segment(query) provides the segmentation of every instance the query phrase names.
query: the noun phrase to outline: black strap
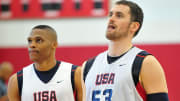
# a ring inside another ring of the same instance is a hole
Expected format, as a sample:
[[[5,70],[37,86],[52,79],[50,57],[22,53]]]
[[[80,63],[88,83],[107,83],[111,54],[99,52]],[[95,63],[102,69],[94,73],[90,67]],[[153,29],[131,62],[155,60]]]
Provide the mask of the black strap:
[[[141,51],[141,52],[137,54],[133,63],[132,72],[134,82],[135,86],[136,86],[139,81],[139,77],[141,69],[142,63],[145,57],[145,56],[150,55],[152,54],[149,54],[149,53],[145,51]]]
[[[85,81],[87,74],[89,71],[92,65],[93,64],[96,57],[90,59],[86,62],[83,75],[84,82]]]
[[[148,94],[147,97],[147,101],[169,101],[168,94],[166,93],[155,93],[153,94]]]
[[[17,77],[18,83],[19,95],[21,96],[22,95],[22,91],[23,79],[23,70],[21,70],[17,72]]]

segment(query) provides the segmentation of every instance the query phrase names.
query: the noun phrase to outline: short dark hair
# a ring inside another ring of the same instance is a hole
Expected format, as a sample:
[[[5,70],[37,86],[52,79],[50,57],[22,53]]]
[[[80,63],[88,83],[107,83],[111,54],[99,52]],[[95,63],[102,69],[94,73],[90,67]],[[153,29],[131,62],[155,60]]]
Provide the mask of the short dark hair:
[[[46,29],[51,31],[51,33],[52,31],[54,35],[56,40],[57,40],[57,34],[55,30],[53,29],[55,28],[53,28],[48,25],[38,25],[34,27],[33,26],[32,30],[37,29]]]
[[[56,32],[53,28],[48,25],[38,25],[32,28],[33,29],[49,29],[55,32]]]
[[[139,5],[138,5],[135,3],[131,1],[125,0],[120,0],[122,1],[118,1],[114,4],[118,5],[123,4],[121,5],[126,5],[130,8],[131,20],[132,21],[134,21],[139,22],[140,26],[138,30],[135,32],[134,37],[138,34],[139,31],[142,26],[144,15],[142,10]]]

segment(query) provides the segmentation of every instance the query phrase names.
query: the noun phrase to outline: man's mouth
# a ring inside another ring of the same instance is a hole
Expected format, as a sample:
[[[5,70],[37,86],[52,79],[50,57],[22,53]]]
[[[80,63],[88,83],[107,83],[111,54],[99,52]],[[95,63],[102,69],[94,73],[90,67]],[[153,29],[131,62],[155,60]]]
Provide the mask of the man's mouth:
[[[35,50],[29,50],[29,53],[34,54],[36,54],[40,52],[36,50]]]
[[[110,24],[108,26],[108,31],[114,30],[116,27],[114,25]]]

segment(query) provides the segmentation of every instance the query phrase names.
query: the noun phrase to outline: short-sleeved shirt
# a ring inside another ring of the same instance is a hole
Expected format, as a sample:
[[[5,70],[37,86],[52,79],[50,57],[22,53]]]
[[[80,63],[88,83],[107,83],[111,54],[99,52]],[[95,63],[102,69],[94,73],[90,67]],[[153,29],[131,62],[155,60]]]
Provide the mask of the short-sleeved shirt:
[[[5,96],[7,93],[7,89],[6,85],[4,81],[0,79],[0,97]]]

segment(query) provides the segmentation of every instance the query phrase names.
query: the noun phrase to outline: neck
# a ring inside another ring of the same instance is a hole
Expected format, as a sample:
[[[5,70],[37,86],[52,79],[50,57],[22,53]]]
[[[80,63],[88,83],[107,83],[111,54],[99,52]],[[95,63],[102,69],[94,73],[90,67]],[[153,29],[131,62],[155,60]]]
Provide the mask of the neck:
[[[119,56],[123,54],[129,50],[133,45],[131,41],[127,40],[120,40],[116,41],[112,40],[114,41],[111,40],[109,44],[108,51],[108,55],[111,56]]]
[[[54,58],[50,58],[52,59],[47,59],[43,61],[39,62],[34,62],[35,64],[35,68],[40,71],[47,71],[53,68],[56,64],[56,59]]]

